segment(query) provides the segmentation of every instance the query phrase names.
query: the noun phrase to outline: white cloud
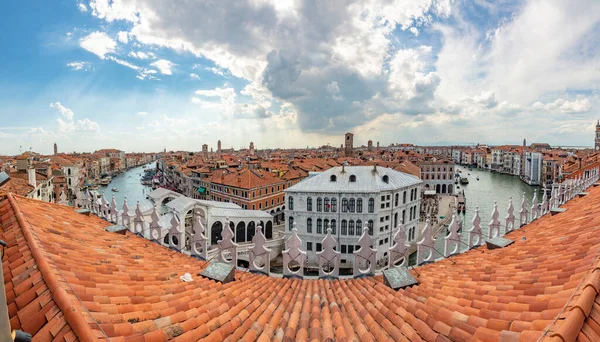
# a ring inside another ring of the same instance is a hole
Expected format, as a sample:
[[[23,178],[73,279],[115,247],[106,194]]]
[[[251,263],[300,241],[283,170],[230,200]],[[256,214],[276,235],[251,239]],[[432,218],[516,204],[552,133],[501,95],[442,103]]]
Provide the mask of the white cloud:
[[[200,78],[197,74],[193,73],[189,73],[191,74],[189,75],[191,79],[198,80],[200,80]]]
[[[129,32],[124,31],[120,31],[119,33],[118,31],[117,37],[118,41],[124,44],[127,44],[129,40],[128,33]]]
[[[161,124],[157,121],[154,121],[149,124],[148,125],[152,127],[159,127],[160,125]]]
[[[169,61],[164,59],[160,59],[150,64],[150,65],[155,67],[159,70],[161,74],[168,75],[172,75],[172,68],[175,64]]]
[[[86,50],[95,54],[101,58],[104,59],[108,53],[114,53],[117,43],[104,32],[95,31],[80,40],[80,46]]]
[[[73,70],[80,71],[80,70],[87,71],[90,69],[91,64],[88,62],[79,61],[76,61],[68,63],[65,65]]]
[[[147,116],[148,114],[147,112],[141,111],[137,113],[137,115],[142,116]]]
[[[77,5],[79,10],[82,12],[87,12],[88,8],[87,7],[84,3],[80,2]]]
[[[72,133],[96,133],[100,131],[100,127],[97,122],[91,121],[88,117],[81,120],[74,120],[74,114],[72,110],[64,106],[60,102],[50,103],[50,107],[55,109],[62,115],[57,120],[58,126],[57,130],[58,134],[64,135]]]
[[[592,105],[590,99],[586,97],[579,97],[572,101],[565,100],[561,98],[558,99],[553,102],[547,103],[545,104],[539,101],[533,104],[532,108],[539,111],[549,111],[553,112],[558,111],[562,113],[567,113],[571,114],[578,113],[584,113],[588,112],[592,109]]]
[[[156,57],[156,55],[154,53],[150,52],[144,52],[140,51],[136,52],[133,51],[128,54],[131,58],[132,57],[144,60],[147,59],[155,59]]]

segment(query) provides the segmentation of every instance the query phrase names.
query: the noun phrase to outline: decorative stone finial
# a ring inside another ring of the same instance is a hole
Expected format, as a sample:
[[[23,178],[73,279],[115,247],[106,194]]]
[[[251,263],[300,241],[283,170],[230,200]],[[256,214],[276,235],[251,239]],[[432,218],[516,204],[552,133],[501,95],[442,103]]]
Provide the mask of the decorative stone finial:
[[[255,245],[249,250],[249,269],[254,272],[263,273],[261,274],[269,275],[270,271],[270,254],[271,250],[266,247],[266,238],[262,230],[262,226],[256,224],[255,233],[251,242]]]
[[[198,215],[193,218],[193,227],[194,234],[191,240],[191,256],[207,261],[208,244],[208,240],[205,235],[205,228],[201,221],[201,217]]]
[[[138,200],[137,202],[136,209],[135,208],[134,227],[134,233],[137,235],[145,238],[144,233],[144,222],[142,213],[140,208],[140,204]]]
[[[149,228],[150,234],[150,240],[154,242],[159,244],[163,244],[162,228],[160,225],[160,218],[158,214],[158,212],[157,205],[153,205],[153,210],[151,216],[151,220]]]
[[[392,246],[390,247],[388,255],[389,261],[389,267],[391,268],[396,266],[401,267],[406,267],[408,263],[408,258],[407,254],[409,246],[406,245],[407,238],[405,228],[402,222],[398,225],[398,229],[393,239],[394,242]]]
[[[110,207],[110,222],[117,224],[118,218],[118,212],[116,200],[114,194],[112,196]]]
[[[489,224],[487,236],[488,240],[499,236],[500,234],[500,227],[501,225],[499,219],[498,221],[499,213],[497,208],[497,204],[498,203],[494,202],[494,208],[492,214],[492,218]]]
[[[127,199],[125,196],[124,201],[122,208],[121,219],[122,225],[126,226],[131,232],[132,227],[131,226],[131,216],[129,210]]]
[[[61,189],[61,192],[59,196],[60,199],[59,204],[66,205],[68,205],[67,198],[65,194],[63,189]]]
[[[430,225],[430,220],[426,218],[426,223],[423,229],[422,238],[417,244],[417,265],[434,260],[434,249],[435,239],[433,236],[432,228]]]
[[[369,234],[369,230],[368,226],[364,226],[362,234],[359,240],[359,244],[360,248],[356,251],[354,253],[353,273],[354,277],[370,275],[374,274],[376,266],[376,256],[377,250],[372,248],[373,244],[373,238]],[[363,267],[366,263],[369,267]]]
[[[238,253],[238,249],[239,245],[234,242],[234,234],[231,228],[230,220],[226,218],[222,231],[222,239],[218,243],[218,250],[219,248],[218,258],[221,262],[230,263],[237,267]]]
[[[537,191],[534,191],[533,200],[532,198],[531,215],[531,219],[532,221],[537,219],[539,214],[539,206],[537,196]]]
[[[528,208],[526,203],[525,192],[523,192],[521,204],[521,208],[519,212],[520,216],[519,214],[520,227],[521,227],[528,223],[528,214],[529,216]]]
[[[337,242],[331,233],[331,229],[327,227],[327,232],[325,237],[322,241],[322,250],[316,253],[319,261],[319,278],[339,278],[339,257],[340,253],[334,249],[337,247]],[[328,270],[324,270],[327,266]]]
[[[301,250],[302,242],[297,233],[296,223],[294,221],[292,232],[290,237],[286,242],[287,249],[282,252],[283,258],[283,273],[284,277],[303,277],[304,271],[304,267],[306,259],[306,251]]]
[[[459,224],[454,213],[453,212],[451,222],[449,227],[449,231],[447,235],[444,239],[444,257],[448,257],[451,255],[456,254],[460,252],[460,237],[458,232]]]
[[[514,208],[512,199],[512,195],[509,199],[509,202],[507,210],[507,215],[505,218],[505,235],[513,230],[514,230],[514,223],[515,219],[514,212]]]
[[[184,238],[184,232],[181,227],[181,223],[175,210],[172,210],[172,217],[170,221],[170,227],[168,235],[169,248],[179,251],[183,250]]]
[[[468,244],[469,248],[474,248],[472,247],[478,246],[483,242],[482,240],[482,236],[481,221],[479,213],[479,209],[477,205],[475,211],[475,215],[472,221],[472,227],[470,231],[468,233]]]

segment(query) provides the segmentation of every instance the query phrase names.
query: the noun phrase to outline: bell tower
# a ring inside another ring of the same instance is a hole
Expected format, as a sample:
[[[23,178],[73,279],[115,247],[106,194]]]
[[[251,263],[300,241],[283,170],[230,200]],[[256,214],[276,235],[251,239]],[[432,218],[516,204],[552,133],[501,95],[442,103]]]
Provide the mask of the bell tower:
[[[600,120],[598,120],[595,130],[595,151],[600,151]]]
[[[346,157],[351,157],[353,154],[353,134],[349,132],[345,134],[345,136],[344,153]]]

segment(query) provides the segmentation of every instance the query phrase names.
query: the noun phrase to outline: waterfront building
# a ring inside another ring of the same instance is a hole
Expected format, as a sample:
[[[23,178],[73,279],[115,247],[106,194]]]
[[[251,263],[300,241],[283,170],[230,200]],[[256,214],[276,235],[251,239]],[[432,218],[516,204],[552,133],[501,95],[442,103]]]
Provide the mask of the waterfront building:
[[[541,153],[527,150],[525,152],[525,157],[524,173],[521,179],[525,182],[530,185],[541,185],[542,179],[542,167],[543,157]]]
[[[451,161],[444,159],[432,157],[424,160],[419,165],[421,173],[420,177],[423,182],[423,191],[429,190],[433,190],[438,194],[448,194],[450,195],[454,193],[454,184],[455,164]]]
[[[374,166],[343,166],[331,168],[323,172],[316,174],[285,190],[287,226],[285,230],[288,237],[295,222],[310,264],[317,261],[317,254],[322,248],[321,243],[329,227],[338,242],[338,250],[341,254],[341,267],[352,267],[354,259],[353,252],[357,249],[358,241],[364,227],[368,227],[369,233],[373,238],[378,260],[387,257],[387,252],[400,223],[404,222],[407,237],[411,241],[418,239],[418,224],[422,181],[417,177],[386,168]]]

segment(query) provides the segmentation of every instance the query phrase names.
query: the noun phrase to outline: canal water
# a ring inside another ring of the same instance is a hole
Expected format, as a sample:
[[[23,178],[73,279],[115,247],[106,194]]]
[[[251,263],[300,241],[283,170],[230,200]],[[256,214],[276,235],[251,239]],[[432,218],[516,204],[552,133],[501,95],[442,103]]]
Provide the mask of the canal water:
[[[530,186],[515,176],[475,169],[470,169],[460,166],[458,167],[462,172],[460,176],[469,178],[469,184],[464,185],[456,184],[461,187],[457,191],[464,191],[467,209],[465,214],[461,216],[465,223],[464,227],[468,229],[472,228],[472,221],[475,214],[476,207],[478,205],[482,228],[487,226],[491,219],[494,203],[496,201],[499,213],[499,220],[503,222],[506,215],[510,197],[513,199],[514,214],[516,218],[515,226],[518,226],[519,212],[521,208],[521,202],[523,193],[525,192],[525,198],[529,212],[532,204],[533,193],[537,191],[538,204],[541,202],[541,188],[538,186]]]
[[[150,186],[142,185],[140,179],[144,172],[143,166],[139,166],[131,169],[121,174],[116,175],[107,186],[99,186],[98,192],[106,194],[106,198],[110,203],[113,193],[118,204],[119,210],[123,204],[124,199],[126,196],[131,209],[137,201],[145,199],[147,194],[153,190]],[[148,168],[155,167],[156,163],[151,163],[146,166]],[[111,188],[118,188],[119,192],[112,192]]]

